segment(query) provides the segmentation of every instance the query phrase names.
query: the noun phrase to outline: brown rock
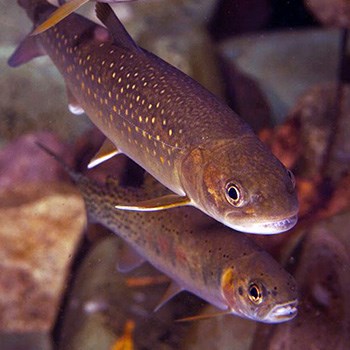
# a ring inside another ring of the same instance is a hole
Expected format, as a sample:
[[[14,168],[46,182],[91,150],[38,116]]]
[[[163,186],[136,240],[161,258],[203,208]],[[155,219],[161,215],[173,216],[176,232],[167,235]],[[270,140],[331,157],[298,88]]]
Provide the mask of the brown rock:
[[[316,17],[319,21],[326,25],[334,26],[338,27],[347,28],[350,26],[350,2],[347,0],[305,0],[306,5]]]
[[[64,156],[66,162],[70,163],[72,156],[69,152],[68,147],[61,142],[56,135],[46,132],[41,132],[37,133],[24,135],[0,150],[0,192],[23,183],[37,181],[53,181],[65,177],[64,171],[58,162],[37,146],[36,141],[44,144],[59,155]]]
[[[86,223],[84,205],[82,199],[72,186],[61,183],[40,183],[24,184],[0,193],[0,270],[0,332],[48,332],[53,326],[61,299],[72,258]]]

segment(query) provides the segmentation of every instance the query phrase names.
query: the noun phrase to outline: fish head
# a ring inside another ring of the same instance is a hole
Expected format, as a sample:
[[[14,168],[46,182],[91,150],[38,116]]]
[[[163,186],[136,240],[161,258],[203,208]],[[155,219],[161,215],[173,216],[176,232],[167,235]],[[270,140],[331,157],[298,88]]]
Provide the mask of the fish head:
[[[192,200],[193,204],[217,220],[234,229],[242,232],[264,234],[271,234],[283,232],[292,228],[297,223],[298,203],[296,193],[294,175],[255,137],[244,137],[237,143],[232,141],[217,143],[203,149],[197,148],[192,151],[184,162],[187,171],[183,173],[186,178],[183,185],[186,193]]]
[[[231,267],[225,269],[222,274],[221,283],[222,293],[226,301],[228,308],[233,314],[237,314],[246,318],[265,323],[278,323],[285,322],[294,318],[297,314],[297,307],[298,303],[296,282],[292,276],[274,261],[270,258],[263,266],[258,267],[264,262],[263,259],[257,259],[253,265],[244,264],[244,271],[241,265],[239,268],[242,273]]]

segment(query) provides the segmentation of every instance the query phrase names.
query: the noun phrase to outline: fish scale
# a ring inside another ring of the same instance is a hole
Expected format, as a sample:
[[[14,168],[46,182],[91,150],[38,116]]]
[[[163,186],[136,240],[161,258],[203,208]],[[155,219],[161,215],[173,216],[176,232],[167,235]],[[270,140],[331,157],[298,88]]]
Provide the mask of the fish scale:
[[[219,99],[191,78],[158,57],[137,46],[108,5],[97,2],[96,9],[97,15],[107,28],[98,25],[76,14],[72,14],[42,34],[27,37],[8,61],[10,65],[17,66],[39,55],[48,54],[64,78],[68,89],[70,109],[78,113],[85,111],[92,121],[112,142],[103,149],[114,154],[125,153],[176,194],[129,205],[116,202],[117,208],[127,210],[156,210],[184,205],[193,205],[224,224],[241,231],[256,233],[276,233],[288,230],[297,222],[298,203],[291,173],[273,156],[241,118]],[[57,9],[43,0],[19,0],[36,25],[49,17]],[[107,159],[104,153],[100,159]]]

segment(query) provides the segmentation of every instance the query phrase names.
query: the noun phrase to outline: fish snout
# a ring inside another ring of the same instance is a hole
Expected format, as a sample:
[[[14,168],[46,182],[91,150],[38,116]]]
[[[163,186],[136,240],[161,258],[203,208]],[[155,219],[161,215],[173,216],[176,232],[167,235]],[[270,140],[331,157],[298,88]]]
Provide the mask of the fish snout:
[[[297,314],[297,310],[298,300],[293,300],[293,301],[282,304],[277,305],[272,308],[263,320],[263,322],[268,323],[279,323],[288,321],[294,318]]]

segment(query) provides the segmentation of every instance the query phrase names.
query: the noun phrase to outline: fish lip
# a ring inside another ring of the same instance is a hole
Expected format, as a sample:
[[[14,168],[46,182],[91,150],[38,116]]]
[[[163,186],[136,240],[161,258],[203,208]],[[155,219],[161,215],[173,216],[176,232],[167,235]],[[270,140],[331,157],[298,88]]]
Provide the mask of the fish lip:
[[[257,223],[249,223],[243,226],[239,225],[234,225],[236,224],[231,225],[232,228],[242,232],[256,234],[263,234],[267,235],[272,234],[282,233],[289,230],[295,226],[298,220],[298,215],[293,215],[293,216],[281,220],[265,222]]]
[[[264,318],[262,322],[269,323],[278,323],[285,322],[294,318],[297,314],[298,310],[297,311],[298,300],[294,300],[283,304],[279,304],[273,307]]]

